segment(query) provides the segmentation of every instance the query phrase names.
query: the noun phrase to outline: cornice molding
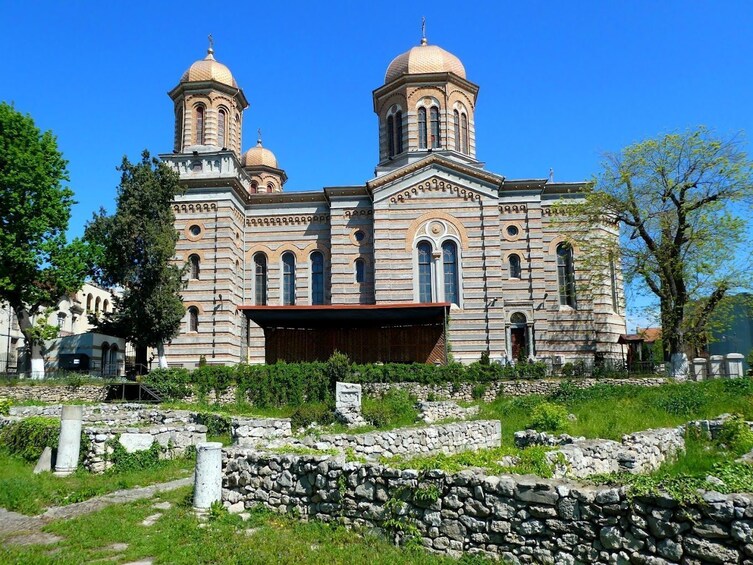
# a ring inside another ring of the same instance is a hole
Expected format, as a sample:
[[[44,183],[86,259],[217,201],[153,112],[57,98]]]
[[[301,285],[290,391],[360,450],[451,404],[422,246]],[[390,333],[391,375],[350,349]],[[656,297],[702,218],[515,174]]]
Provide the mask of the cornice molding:
[[[246,218],[246,225],[250,227],[272,226],[295,225],[299,225],[317,223],[328,223],[330,219],[329,214],[315,214],[311,215],[270,216]]]

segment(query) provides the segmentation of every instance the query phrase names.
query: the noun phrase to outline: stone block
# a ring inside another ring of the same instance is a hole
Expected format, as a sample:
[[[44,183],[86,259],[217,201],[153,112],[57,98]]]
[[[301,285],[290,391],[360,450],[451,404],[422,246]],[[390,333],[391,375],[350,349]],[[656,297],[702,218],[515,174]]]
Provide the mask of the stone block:
[[[119,443],[123,446],[127,453],[135,453],[135,452],[148,450],[152,445],[155,437],[147,433],[122,433],[119,439]]]

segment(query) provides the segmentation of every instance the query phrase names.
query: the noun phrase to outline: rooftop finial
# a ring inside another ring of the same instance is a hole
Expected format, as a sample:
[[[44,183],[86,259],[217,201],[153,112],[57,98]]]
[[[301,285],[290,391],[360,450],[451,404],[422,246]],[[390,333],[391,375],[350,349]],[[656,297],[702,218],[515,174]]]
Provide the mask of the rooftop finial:
[[[207,52],[208,55],[213,55],[214,51],[213,47],[214,43],[212,35],[213,34],[209,34],[208,37],[209,46]]]
[[[426,31],[426,18],[422,16],[422,21],[421,32],[422,36],[421,41],[421,45],[425,45],[427,44]]]
[[[258,146],[262,146],[262,132],[260,127],[257,131],[258,131],[258,135],[257,144]]]
[[[549,178],[548,182],[553,183],[554,181],[554,172],[553,168],[550,168],[549,173]]]

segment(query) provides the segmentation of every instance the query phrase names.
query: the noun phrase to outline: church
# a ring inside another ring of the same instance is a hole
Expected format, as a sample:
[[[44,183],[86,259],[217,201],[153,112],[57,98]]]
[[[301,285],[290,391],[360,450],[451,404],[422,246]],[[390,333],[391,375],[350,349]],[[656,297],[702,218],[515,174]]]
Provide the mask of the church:
[[[246,151],[241,137],[247,98],[230,70],[215,58],[213,48],[189,67],[169,94],[175,106],[174,152],[159,156],[178,172],[185,191],[173,204],[177,232],[176,262],[187,265],[183,299],[187,311],[179,334],[166,349],[169,365],[194,368],[202,356],[208,363],[225,364],[325,360],[337,349],[357,362],[471,363],[485,355],[502,362],[542,360],[556,367],[572,360],[620,359],[619,335],[625,333],[624,295],[619,266],[612,264],[595,287],[577,241],[570,241],[554,206],[564,199],[579,198],[587,183],[556,183],[549,179],[512,179],[486,170],[477,155],[474,118],[479,87],[471,81],[461,60],[425,38],[388,64],[383,83],[373,91],[373,107],[378,119],[378,160],[373,178],[359,185],[325,187],[318,191],[285,192],[286,171],[260,139]],[[607,237],[616,237],[616,231],[604,228]]]

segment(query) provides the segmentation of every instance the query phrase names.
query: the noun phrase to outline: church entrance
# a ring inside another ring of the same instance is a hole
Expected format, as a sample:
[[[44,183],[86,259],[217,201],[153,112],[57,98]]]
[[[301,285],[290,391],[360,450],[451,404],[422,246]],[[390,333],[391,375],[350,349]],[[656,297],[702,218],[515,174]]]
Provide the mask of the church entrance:
[[[528,341],[527,336],[527,327],[515,327],[511,329],[511,351],[513,360],[525,360],[528,356],[528,349],[527,345]]]
[[[518,312],[511,315],[510,334],[510,349],[513,361],[524,361],[528,359],[531,353],[530,348],[529,330],[526,317],[523,313]]]

